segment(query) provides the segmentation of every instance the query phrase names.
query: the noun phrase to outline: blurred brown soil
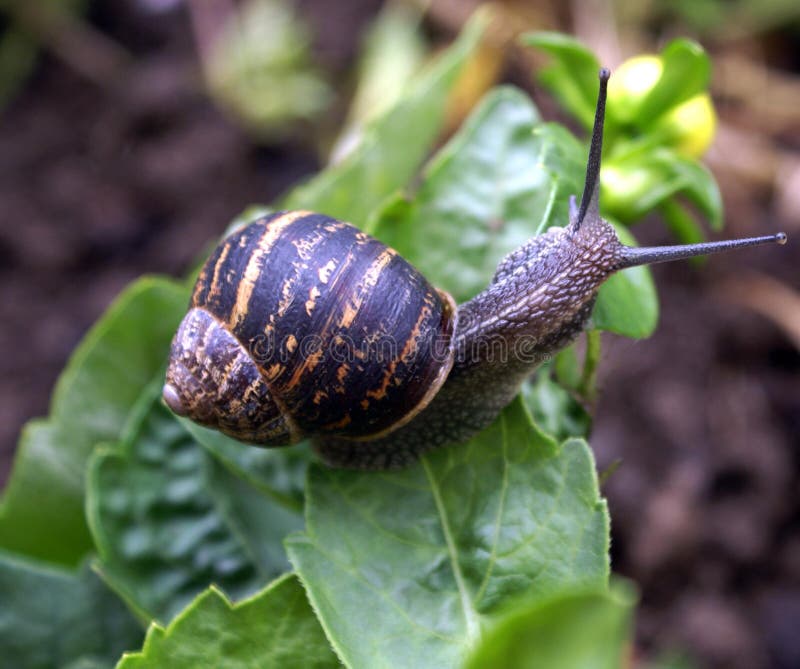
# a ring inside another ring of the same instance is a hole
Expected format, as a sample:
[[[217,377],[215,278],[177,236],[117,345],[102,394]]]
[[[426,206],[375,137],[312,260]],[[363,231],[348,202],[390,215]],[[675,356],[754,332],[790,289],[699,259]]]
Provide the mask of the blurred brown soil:
[[[592,442],[601,470],[621,457],[623,463],[605,484],[613,522],[612,567],[639,584],[642,600],[638,616],[637,653],[644,658],[671,649],[688,652],[702,666],[747,669],[800,667],[800,357],[789,336],[767,319],[725,299],[721,287],[748,267],[799,289],[797,240],[786,247],[759,249],[712,260],[699,269],[682,264],[655,268],[663,312],[657,335],[638,343],[608,336],[600,376],[602,388]],[[119,290],[142,272],[181,274],[247,203],[266,202],[318,167],[312,148],[296,139],[259,147],[212,105],[202,87],[187,21],[180,9],[155,18],[128,1],[96,2],[92,23],[132,52],[135,64],[118,90],[104,90],[83,80],[50,56],[43,57],[34,77],[0,117],[0,289],[3,308],[0,368],[0,485],[5,479],[21,425],[30,418],[46,414],[49,393],[71,350]],[[315,49],[333,75],[343,81],[357,51],[359,32],[380,3],[373,1],[338,3],[310,0],[300,3],[316,34]],[[768,200],[741,209],[724,185],[729,229],[735,234],[758,234],[751,210],[764,211],[763,231],[780,229]],[[645,243],[667,242],[658,226],[645,226],[636,232]]]

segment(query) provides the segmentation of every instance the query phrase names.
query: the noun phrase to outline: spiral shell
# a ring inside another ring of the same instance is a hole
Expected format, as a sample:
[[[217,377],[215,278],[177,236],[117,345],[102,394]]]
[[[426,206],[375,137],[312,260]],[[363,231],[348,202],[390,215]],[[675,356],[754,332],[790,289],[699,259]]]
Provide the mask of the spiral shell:
[[[428,404],[445,380],[453,364],[452,336],[457,312],[451,296],[433,288],[419,272],[392,249],[349,224],[318,214],[303,211],[276,213],[257,220],[224,239],[203,267],[194,289],[189,310],[173,341],[163,398],[174,411],[244,441],[269,446],[290,444],[310,435],[332,435],[355,439],[382,437],[410,420]]]

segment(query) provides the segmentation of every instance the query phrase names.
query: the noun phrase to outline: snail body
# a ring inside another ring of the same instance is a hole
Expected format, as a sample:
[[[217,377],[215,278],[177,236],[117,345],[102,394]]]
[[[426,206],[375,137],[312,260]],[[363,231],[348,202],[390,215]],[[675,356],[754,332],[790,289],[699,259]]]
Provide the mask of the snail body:
[[[669,247],[635,248],[622,245],[612,227],[598,215],[598,184],[607,70],[601,70],[601,85],[581,207],[571,198],[569,225],[536,236],[501,260],[490,286],[457,309],[450,294],[432,287],[422,274],[390,248],[349,224],[312,212],[280,212],[259,219],[223,240],[200,272],[187,313],[173,341],[163,399],[172,410],[242,441],[264,446],[288,445],[310,436],[319,455],[333,466],[379,469],[404,465],[425,451],[444,444],[464,441],[491,423],[517,393],[522,382],[545,359],[573,341],[588,322],[600,286],[612,274],[622,268],[786,240],[782,235]]]

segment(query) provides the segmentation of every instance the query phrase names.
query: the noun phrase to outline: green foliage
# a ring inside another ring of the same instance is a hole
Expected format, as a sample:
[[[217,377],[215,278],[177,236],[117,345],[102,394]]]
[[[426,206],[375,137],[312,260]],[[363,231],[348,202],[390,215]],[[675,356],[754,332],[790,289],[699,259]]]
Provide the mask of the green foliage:
[[[11,476],[0,507],[0,547],[66,565],[76,565],[92,547],[84,515],[84,480],[87,461],[95,444],[118,439],[129,412],[146,386],[163,367],[168,344],[180,320],[189,295],[184,287],[162,279],[144,278],[135,283],[120,296],[79,345],[57,383],[48,420],[31,422],[23,432]]]
[[[561,126],[542,122],[538,111],[522,91],[504,86],[489,93],[449,143],[435,156],[424,173],[421,185],[413,196],[399,194],[386,203],[368,230],[417,266],[433,284],[449,291],[458,303],[470,299],[489,283],[501,258],[535,234],[568,221],[568,196],[581,194],[586,152]],[[595,327],[632,337],[647,337],[655,330],[658,310],[657,297],[649,269],[641,266],[617,274],[601,288],[594,317]],[[631,236],[620,229],[624,242],[635,243]]]
[[[285,132],[288,123],[300,119],[310,119],[323,110],[330,100],[331,92],[327,84],[311,65],[308,30],[300,19],[293,14],[290,3],[280,0],[248,0],[240,8],[232,12],[212,44],[206,47],[209,53],[204,62],[206,73],[211,89],[220,102],[256,133],[267,137]]]
[[[141,397],[119,446],[95,450],[90,466],[87,510],[104,577],[144,618],[168,621],[211,582],[217,584],[236,599],[253,593],[264,581],[285,571],[289,565],[279,545],[284,535],[301,526],[300,514],[282,507],[229,473],[202,448],[160,402],[161,383]]]
[[[467,444],[426,455],[421,464],[402,471],[373,474],[311,468],[307,492],[306,531],[288,538],[289,555],[336,650],[349,667],[455,667],[477,641],[490,616],[522,592],[535,601],[579,582],[603,589],[608,575],[608,518],[605,503],[599,496],[593,460],[585,441],[573,440],[560,445],[535,427],[519,400],[506,409],[494,424]]]
[[[265,669],[322,669],[340,666],[317,622],[296,577],[286,574],[249,599],[234,605],[213,585],[200,595],[166,628],[153,623],[148,631],[142,651],[124,655],[116,669],[195,669],[199,667],[214,667],[218,669],[242,669],[250,666]]]
[[[413,198],[392,201],[370,231],[416,265],[433,284],[451,292],[458,303],[468,300],[485,287],[493,275],[499,259],[529,239],[532,233],[564,220],[567,194],[557,199],[557,192],[563,180],[573,186],[572,176],[580,173],[580,166],[570,174],[554,178],[536,167],[549,153],[554,143],[545,132],[534,135],[534,127],[541,125],[540,115],[527,96],[515,88],[498,88],[486,97],[457,134],[436,156],[425,172],[423,182]],[[540,212],[541,220],[532,219],[531,212]]]
[[[187,284],[143,278],[118,299],[78,347],[57,385],[49,418],[27,425],[0,513],[0,577],[0,656],[19,666],[107,667],[123,650],[140,644],[141,631],[123,605],[150,626],[142,651],[125,655],[119,667],[360,667],[457,667],[520,666],[617,666],[627,639],[632,598],[622,585],[609,587],[609,519],[586,438],[600,338],[591,331],[582,365],[573,348],[559,354],[490,427],[465,444],[429,453],[419,464],[400,471],[362,473],[329,470],[314,461],[309,444],[274,450],[251,448],[170,414],[158,398],[170,340],[187,307]],[[359,224],[388,242],[460,300],[468,299],[490,280],[501,257],[529,237],[568,220],[568,196],[581,193],[586,150],[566,129],[544,122],[524,93],[506,86],[491,91],[447,144],[421,169],[442,129],[448,94],[479,41],[485,21],[478,16],[451,47],[368,122],[345,157],[287,195],[279,206],[318,210]],[[649,272],[638,267],[618,275],[601,290],[594,316],[595,327],[637,337],[650,335],[657,320],[657,300]],[[659,207],[681,236],[697,234],[670,196],[684,194],[710,216],[719,207],[699,165],[650,147],[676,177],[648,206]],[[577,71],[563,95],[573,113],[593,100],[594,58],[562,36],[546,39],[560,73]],[[617,123],[618,145],[632,147],[638,139]],[[73,569],[57,573],[28,561],[32,556]],[[682,99],[672,82],[657,104]],[[79,565],[93,552],[100,579]],[[700,75],[686,79],[697,89]],[[296,570],[268,584],[277,573]]]
[[[533,601],[519,606],[490,631],[465,665],[465,669],[485,669],[491,667],[502,667],[506,669],[528,669],[532,667],[557,667],[561,669],[618,669],[626,665],[627,646],[631,630],[630,618],[635,597],[627,585],[618,581],[609,589],[585,589],[572,592],[564,591],[544,601]]]
[[[351,103],[347,121],[331,153],[331,162],[341,162],[361,141],[367,124],[379,116],[399,100],[425,58],[425,40],[420,30],[422,9],[409,3],[387,2],[366,33],[358,67],[358,86]]]
[[[0,552],[0,656],[4,667],[24,669],[54,669],[58,667],[85,667],[110,668],[122,652],[141,643],[142,629],[124,606],[85,564],[78,571],[70,572],[37,563],[8,553]]]
[[[681,218],[681,229],[686,230],[688,213],[683,208],[673,217],[677,203],[676,198],[689,200],[715,229],[721,227],[722,205],[718,188],[713,178],[696,159],[713,137],[715,117],[709,100],[705,108],[700,100],[700,111],[686,116],[685,103],[706,95],[710,77],[710,60],[702,47],[688,39],[676,39],[666,45],[658,56],[643,56],[626,61],[610,79],[607,105],[603,168],[601,174],[601,212],[627,224],[635,223],[651,211],[665,207],[662,211],[673,229],[679,225],[674,221]],[[551,63],[539,72],[538,79],[587,130],[591,128],[598,85],[597,71],[600,65],[595,56],[582,43],[565,35],[543,32],[526,34],[522,39],[524,44],[543,50],[551,57]],[[696,236],[700,229],[694,224],[692,233]],[[651,74],[653,81],[641,81]]]
[[[301,511],[303,506],[306,469],[311,457],[310,445],[306,442],[292,447],[289,451],[251,448],[243,449],[240,443],[216,431],[204,428],[186,419],[180,419],[184,428],[224,466],[235,476],[241,478],[265,495],[272,498],[285,507]]]
[[[467,25],[456,43],[421,75],[411,82],[405,94],[383,114],[369,123],[357,147],[351,151],[343,161],[330,167],[305,184],[293,190],[280,206],[287,209],[307,209],[324,212],[328,215],[363,226],[372,211],[387,197],[410,180],[429,151],[443,123],[447,96],[467,58],[477,45],[486,19],[479,13]]]
[[[578,40],[562,33],[539,32],[526,34],[521,38],[524,45],[541,49],[550,55],[552,59],[549,65],[540,69],[537,74],[539,81],[556,95],[563,107],[577,118],[585,128],[592,128],[598,89],[598,73],[600,64],[595,55]]]
[[[573,437],[588,437],[592,419],[584,407],[577,401],[572,392],[556,381],[550,373],[552,365],[545,365],[534,377],[522,385],[521,397],[537,425],[548,434],[559,440],[563,440]]]

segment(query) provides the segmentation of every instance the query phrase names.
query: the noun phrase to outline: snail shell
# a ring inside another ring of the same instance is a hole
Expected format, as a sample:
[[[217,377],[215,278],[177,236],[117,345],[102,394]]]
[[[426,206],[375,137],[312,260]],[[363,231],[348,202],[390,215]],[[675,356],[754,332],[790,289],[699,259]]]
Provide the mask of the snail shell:
[[[429,403],[446,379],[453,364],[452,338],[457,312],[450,294],[434,289],[420,273],[392,249],[349,224],[319,214],[298,211],[277,213],[261,218],[227,237],[212,254],[199,275],[187,313],[173,341],[163,398],[172,410],[242,441],[268,446],[288,445],[311,435],[328,435],[356,439],[373,439],[387,434],[411,420]]]

